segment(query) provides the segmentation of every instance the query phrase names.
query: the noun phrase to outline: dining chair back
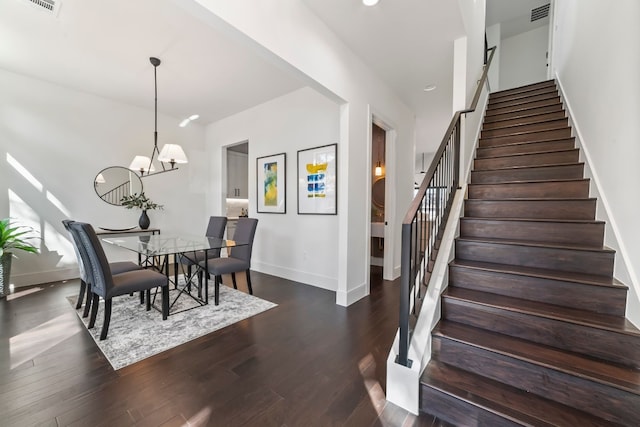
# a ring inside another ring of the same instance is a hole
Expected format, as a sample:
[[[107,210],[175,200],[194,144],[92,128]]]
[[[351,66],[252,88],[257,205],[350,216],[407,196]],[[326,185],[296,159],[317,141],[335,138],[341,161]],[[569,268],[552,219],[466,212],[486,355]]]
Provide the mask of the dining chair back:
[[[209,237],[222,239],[227,223],[227,217],[221,216],[210,216],[205,236]],[[186,253],[179,256],[179,263],[189,266],[188,275],[191,276],[191,266],[196,265],[205,259],[205,255],[204,251],[194,251],[196,252]],[[216,258],[220,257],[220,248],[216,249],[207,250],[207,259]]]
[[[71,227],[72,220],[66,219],[62,221],[65,228],[71,237],[72,241],[72,245],[76,256],[80,277],[80,289],[76,305],[76,309],[80,309],[82,306],[86,291],[86,304],[89,304],[91,299],[91,292],[86,289],[90,280],[85,269],[83,260],[80,253],[78,239]],[[84,317],[88,316],[88,310],[83,316]]]
[[[233,238],[234,241],[240,245],[231,249],[230,257],[248,262],[247,269],[250,268],[253,243],[257,227],[258,219],[242,217],[238,219],[235,232]]]
[[[84,251],[80,237],[70,225],[75,221],[68,219],[61,221],[71,236],[75,253],[77,258],[80,275],[81,286],[80,291],[76,305],[76,309],[81,308],[86,290],[86,295],[85,308],[82,317],[88,317],[90,310],[92,293],[91,292],[91,284],[92,282],[91,273],[88,269],[90,262]],[[109,263],[109,267],[111,274],[115,274],[142,269],[138,264],[128,261],[121,261],[119,262],[113,262]],[[141,304],[143,300],[141,293]]]
[[[218,238],[222,239],[223,238],[227,223],[227,217],[223,216],[211,216],[209,220],[205,236],[209,237]],[[209,258],[216,258],[220,257],[220,249],[215,249],[208,251]]]
[[[158,287],[162,288],[162,309],[163,321],[168,315],[168,278],[164,275],[155,271],[142,269],[120,273],[113,275],[103,248],[93,228],[89,223],[73,222],[69,225],[76,233],[81,243],[80,252],[86,267],[89,266],[88,270],[91,278],[91,292],[93,297],[89,329],[94,327],[98,311],[99,297],[103,298],[105,302],[105,309],[104,320],[100,338],[102,340],[106,339],[110,322],[112,302],[113,297],[141,291],[146,291],[147,310],[150,310],[150,290]]]
[[[208,273],[215,276],[215,304],[219,305],[219,289],[222,279],[222,274],[231,274],[231,276],[234,288],[237,289],[236,277],[236,273],[244,271],[246,277],[249,293],[253,295],[253,292],[250,275],[251,259],[253,243],[257,226],[258,220],[254,218],[247,218],[243,217],[238,219],[234,236],[234,240],[237,246],[232,246],[229,256],[222,258],[217,258],[206,261],[207,263],[201,262],[200,266],[207,269]]]

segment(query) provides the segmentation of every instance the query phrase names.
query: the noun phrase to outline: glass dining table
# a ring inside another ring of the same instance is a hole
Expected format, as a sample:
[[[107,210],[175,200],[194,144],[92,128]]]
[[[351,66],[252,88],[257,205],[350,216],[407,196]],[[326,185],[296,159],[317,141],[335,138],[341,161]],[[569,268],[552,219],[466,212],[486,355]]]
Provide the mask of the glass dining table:
[[[169,314],[173,314],[208,304],[208,261],[211,252],[233,247],[247,245],[236,241],[210,237],[182,235],[159,235],[110,237],[101,239],[106,243],[129,250],[138,254],[138,263],[143,267],[157,270],[166,275],[174,289],[176,295],[171,298]],[[193,262],[194,270],[179,262],[181,256],[193,261],[204,260],[204,267],[197,262]],[[189,305],[178,304],[178,300],[183,296],[189,296],[196,304]],[[170,273],[170,265],[173,265],[173,278]],[[184,277],[184,281],[179,281],[180,274]],[[152,305],[155,300],[154,294]],[[218,300],[216,296],[216,305]]]

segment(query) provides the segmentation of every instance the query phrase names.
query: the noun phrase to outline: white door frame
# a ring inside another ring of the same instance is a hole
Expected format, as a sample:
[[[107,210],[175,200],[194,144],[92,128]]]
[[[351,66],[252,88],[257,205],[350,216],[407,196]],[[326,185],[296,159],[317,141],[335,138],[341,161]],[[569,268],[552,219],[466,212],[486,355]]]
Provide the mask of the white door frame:
[[[372,125],[374,124],[385,130],[385,161],[384,165],[385,173],[385,195],[384,220],[385,224],[384,231],[383,272],[383,280],[394,280],[394,254],[395,224],[396,200],[395,196],[396,192],[388,190],[394,188],[396,179],[395,156],[396,158],[396,141],[397,133],[392,125],[380,117],[370,106],[370,121],[368,133],[369,140],[368,149],[369,166],[373,164],[372,152]],[[367,283],[370,283],[371,230],[370,225],[367,234]],[[373,184],[371,176],[371,171],[367,167],[368,179],[368,188],[371,189]],[[371,206],[371,191],[369,191],[367,198],[368,206]],[[368,212],[368,224],[371,224],[371,210],[369,207]]]

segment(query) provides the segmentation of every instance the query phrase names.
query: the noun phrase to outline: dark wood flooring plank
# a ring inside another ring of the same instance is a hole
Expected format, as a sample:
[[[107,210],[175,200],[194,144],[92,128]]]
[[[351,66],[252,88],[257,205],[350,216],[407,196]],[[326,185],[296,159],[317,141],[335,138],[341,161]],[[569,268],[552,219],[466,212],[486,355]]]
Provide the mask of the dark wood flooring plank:
[[[66,297],[77,295],[78,281],[38,286],[39,290],[9,301],[0,301],[0,402],[3,426],[46,425],[56,426],[183,425],[189,422],[195,425],[257,425],[261,426],[344,425],[432,425],[433,416],[408,417],[406,412],[387,404],[384,395],[386,380],[386,358],[397,328],[398,282],[384,282],[378,270],[371,274],[371,295],[347,308],[335,305],[335,293],[260,273],[252,274],[255,295],[276,303],[278,307],[119,370],[113,370],[77,317]],[[80,331],[48,347],[34,347],[33,354],[17,366],[12,366],[10,339],[57,319],[71,318]]]

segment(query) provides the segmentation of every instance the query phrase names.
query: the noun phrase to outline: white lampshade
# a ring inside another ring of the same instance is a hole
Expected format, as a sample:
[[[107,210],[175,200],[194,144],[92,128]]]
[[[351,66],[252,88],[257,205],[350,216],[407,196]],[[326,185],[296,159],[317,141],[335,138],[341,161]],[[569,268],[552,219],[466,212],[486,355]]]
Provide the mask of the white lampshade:
[[[179,164],[188,163],[188,160],[183,150],[180,145],[174,144],[165,144],[159,154],[158,160],[162,162],[168,162],[172,164],[177,163]]]
[[[95,182],[99,184],[105,183],[106,181],[104,177],[100,172],[95,179]]]
[[[149,166],[151,161],[149,157],[137,155],[130,164],[129,169],[143,173],[154,172],[155,168],[152,163],[150,169]]]

